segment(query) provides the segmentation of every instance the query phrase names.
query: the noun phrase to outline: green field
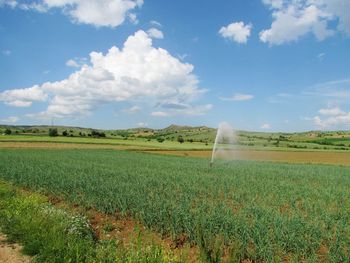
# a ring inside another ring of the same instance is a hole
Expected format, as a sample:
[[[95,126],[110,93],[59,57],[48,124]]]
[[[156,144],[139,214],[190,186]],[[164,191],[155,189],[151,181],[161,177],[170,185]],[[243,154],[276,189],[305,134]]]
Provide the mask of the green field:
[[[346,262],[350,256],[350,175],[350,168],[338,166],[285,164],[262,162],[240,161],[217,163],[213,169],[208,168],[207,160],[203,159],[156,155],[123,151],[105,150],[10,150],[0,149],[0,177],[21,186],[65,199],[71,203],[95,208],[104,213],[113,214],[117,212],[124,216],[140,221],[148,228],[176,240],[180,237],[185,238],[186,242],[203,246],[210,251],[218,242],[221,250],[228,251],[233,262],[249,259],[258,262],[280,262],[287,259],[291,262],[303,261],[308,262],[322,261],[335,262]]]

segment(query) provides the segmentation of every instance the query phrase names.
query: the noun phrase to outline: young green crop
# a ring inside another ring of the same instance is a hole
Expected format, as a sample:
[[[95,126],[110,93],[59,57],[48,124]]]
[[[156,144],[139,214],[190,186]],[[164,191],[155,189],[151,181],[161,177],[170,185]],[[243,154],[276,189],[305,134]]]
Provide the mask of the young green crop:
[[[303,165],[260,162],[235,162],[219,164],[209,170],[207,160],[108,150],[0,150],[0,177],[23,186],[62,197],[72,202],[88,207],[94,207],[103,212],[112,214],[117,211],[123,215],[132,217],[143,222],[146,226],[176,240],[179,236],[185,236],[188,241],[210,248],[220,239],[235,261],[246,259],[268,262],[282,261],[286,256],[292,261],[312,261],[323,260],[331,262],[343,262],[350,257],[350,216],[348,212],[350,207],[350,167],[319,165]]]

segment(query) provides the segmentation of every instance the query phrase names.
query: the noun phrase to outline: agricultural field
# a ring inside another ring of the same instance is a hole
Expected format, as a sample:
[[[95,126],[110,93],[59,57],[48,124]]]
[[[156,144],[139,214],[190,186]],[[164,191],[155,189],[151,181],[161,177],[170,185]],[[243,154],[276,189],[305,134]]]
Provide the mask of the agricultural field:
[[[193,258],[203,262],[346,262],[350,256],[350,211],[350,167],[331,165],[294,164],[254,161],[218,161],[210,170],[207,159],[187,157],[161,155],[109,149],[18,149],[0,149],[0,178],[17,186],[65,201],[75,206],[84,207],[111,216],[139,222],[147,229],[158,234],[165,240],[171,240],[172,246],[176,248],[188,246],[198,249],[202,257]]]

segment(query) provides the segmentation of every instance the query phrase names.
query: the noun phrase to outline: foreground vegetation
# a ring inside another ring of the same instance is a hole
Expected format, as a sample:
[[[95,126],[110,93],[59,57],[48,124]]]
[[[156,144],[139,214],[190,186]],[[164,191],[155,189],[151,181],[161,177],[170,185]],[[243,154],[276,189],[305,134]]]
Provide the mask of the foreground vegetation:
[[[38,194],[26,193],[19,191],[14,187],[6,183],[0,181],[0,230],[8,235],[8,242],[20,242],[23,246],[23,253],[34,257],[35,262],[118,262],[122,263],[127,262],[175,262],[174,258],[163,251],[162,247],[154,245],[144,248],[139,240],[137,247],[124,247],[122,243],[118,240],[97,240],[92,228],[88,221],[84,216],[72,213],[66,210],[56,208],[50,204],[44,196]]]
[[[170,236],[179,247],[185,242],[199,245],[208,260],[214,262],[222,256],[228,257],[234,262],[246,259],[268,262],[287,260],[292,262],[305,261],[345,262],[350,256],[350,216],[348,212],[350,207],[350,168],[324,165],[298,165],[256,162],[237,162],[216,164],[213,169],[209,169],[207,161],[203,159],[162,156],[122,151],[102,150],[0,150],[0,177],[25,187],[60,197],[74,204],[95,208],[104,213],[121,215],[139,220],[150,229],[156,230],[165,237]]]

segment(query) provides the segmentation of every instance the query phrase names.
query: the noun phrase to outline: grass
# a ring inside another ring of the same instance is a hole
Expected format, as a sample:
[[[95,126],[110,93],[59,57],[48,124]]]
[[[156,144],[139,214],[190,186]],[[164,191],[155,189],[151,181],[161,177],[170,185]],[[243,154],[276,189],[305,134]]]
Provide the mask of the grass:
[[[332,262],[344,262],[350,257],[350,228],[349,224],[350,194],[350,168],[324,165],[303,165],[240,161],[219,164],[209,171],[207,161],[202,159],[155,155],[121,151],[103,150],[0,150],[0,177],[13,183],[46,193],[52,194],[88,208],[93,207],[104,213],[113,214],[117,211],[126,217],[130,216],[142,222],[147,227],[175,240],[183,240],[200,246],[206,259],[213,262],[221,255],[230,257],[234,262],[246,259],[268,262],[281,261],[287,258],[293,262],[303,261],[310,262],[322,260]]]
[[[44,196],[37,194],[32,194],[20,192],[14,187],[6,183],[0,181],[0,228],[2,232],[6,233],[9,242],[20,242],[23,246],[23,253],[34,257],[35,262],[131,262],[176,262],[174,258],[163,251],[161,247],[155,245],[146,247],[142,247],[141,243],[136,247],[128,248],[124,247],[118,240],[106,240],[102,241],[96,240],[94,233],[88,221],[84,216],[73,214],[68,211],[62,209],[58,209],[49,204]]]

